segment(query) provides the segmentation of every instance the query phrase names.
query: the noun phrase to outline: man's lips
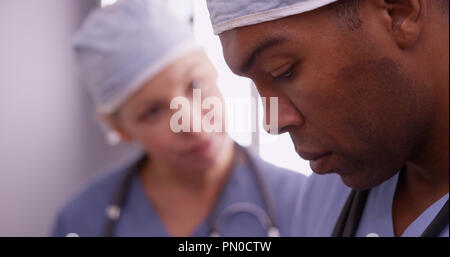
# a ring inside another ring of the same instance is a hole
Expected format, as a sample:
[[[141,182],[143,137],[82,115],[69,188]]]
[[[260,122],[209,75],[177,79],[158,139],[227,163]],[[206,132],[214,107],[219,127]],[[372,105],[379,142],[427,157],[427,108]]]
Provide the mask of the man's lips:
[[[323,152],[319,153],[307,152],[301,152],[299,151],[298,153],[301,157],[302,158],[309,161],[317,161],[317,160],[330,154],[332,153],[330,152]]]
[[[304,159],[310,161],[310,166],[313,171],[318,174],[325,174],[329,173],[333,171],[335,167],[331,157],[332,156],[332,152],[303,152],[299,151],[298,154]]]

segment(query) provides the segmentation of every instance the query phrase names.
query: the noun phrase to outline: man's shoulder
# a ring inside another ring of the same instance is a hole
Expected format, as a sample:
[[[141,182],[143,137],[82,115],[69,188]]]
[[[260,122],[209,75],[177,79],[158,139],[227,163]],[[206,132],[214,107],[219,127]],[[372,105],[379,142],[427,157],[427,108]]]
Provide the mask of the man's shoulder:
[[[342,180],[338,174],[333,174],[319,175],[314,173],[307,178],[304,189],[302,193],[305,197],[312,197],[320,199],[331,199],[336,197],[338,198],[342,198],[342,194],[345,194],[345,198],[351,190],[351,188],[345,185]]]
[[[345,185],[342,181],[339,175],[335,174],[320,175],[312,174],[307,180],[301,191],[295,214],[296,221],[294,231],[294,236],[330,236],[336,222],[348,196],[351,191],[351,188]]]

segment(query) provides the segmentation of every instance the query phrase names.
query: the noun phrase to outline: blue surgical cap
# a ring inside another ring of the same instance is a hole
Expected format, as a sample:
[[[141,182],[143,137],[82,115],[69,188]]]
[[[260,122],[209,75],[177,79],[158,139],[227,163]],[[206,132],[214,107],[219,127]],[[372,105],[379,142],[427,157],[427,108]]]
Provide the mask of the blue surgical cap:
[[[91,95],[99,112],[103,114],[110,114],[117,110],[127,99],[140,89],[140,87],[175,60],[198,47],[194,40],[192,31],[189,25],[181,20],[168,10],[166,6],[158,0],[119,0],[116,4],[103,8],[99,8],[91,13],[75,36],[74,43],[75,53],[79,64],[81,76]]]
[[[282,18],[310,11],[329,4],[338,0],[207,0],[207,3],[215,35],[239,27],[257,24]]]

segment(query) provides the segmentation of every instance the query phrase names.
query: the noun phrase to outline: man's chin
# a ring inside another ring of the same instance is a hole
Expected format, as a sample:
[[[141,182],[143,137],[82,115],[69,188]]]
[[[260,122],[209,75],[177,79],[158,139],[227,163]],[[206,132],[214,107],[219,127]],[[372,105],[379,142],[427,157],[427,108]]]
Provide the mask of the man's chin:
[[[360,190],[361,191],[370,189],[379,185],[384,182],[384,180],[375,178],[373,177],[369,177],[361,172],[354,172],[356,173],[346,174],[339,174],[344,184],[349,187],[356,190]]]
[[[339,173],[341,172],[331,170],[327,171],[320,170],[316,170],[312,169],[315,174],[322,175],[336,174],[339,175],[343,183],[347,186],[353,189],[360,190],[364,190],[369,189],[375,186],[374,184],[359,174]]]

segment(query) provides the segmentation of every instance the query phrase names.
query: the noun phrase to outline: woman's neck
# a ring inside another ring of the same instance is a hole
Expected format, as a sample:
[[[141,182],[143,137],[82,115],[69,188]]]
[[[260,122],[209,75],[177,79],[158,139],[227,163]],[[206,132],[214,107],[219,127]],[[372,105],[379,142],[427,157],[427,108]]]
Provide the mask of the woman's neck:
[[[162,165],[154,160],[149,161],[148,165],[144,165],[140,173],[140,179],[148,198],[160,217],[169,234],[175,236],[191,236],[211,211],[215,204],[226,182],[228,175],[231,172],[234,153],[234,143],[228,137],[221,145],[221,149],[218,154],[218,158],[213,166],[204,170],[187,170],[186,167],[181,168]]]

